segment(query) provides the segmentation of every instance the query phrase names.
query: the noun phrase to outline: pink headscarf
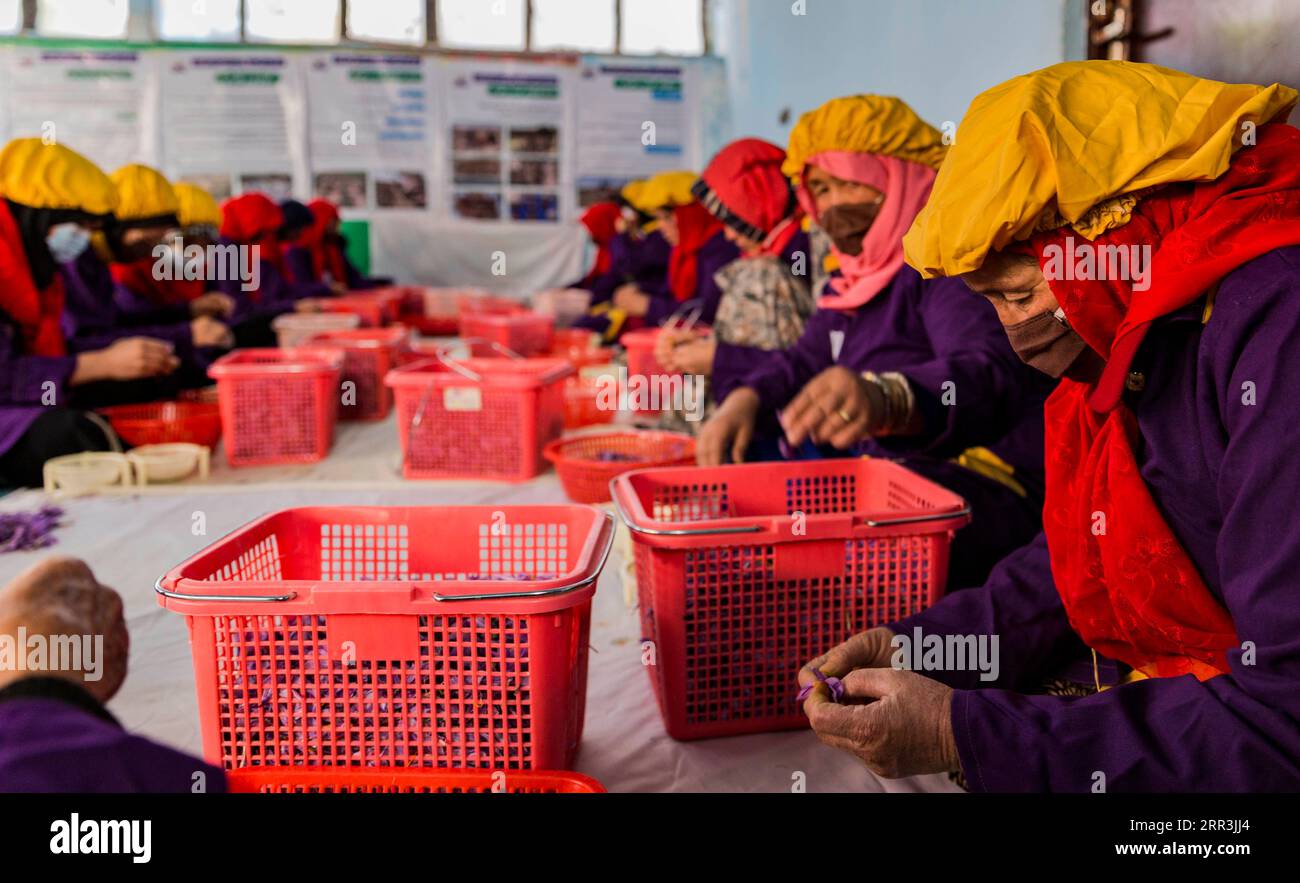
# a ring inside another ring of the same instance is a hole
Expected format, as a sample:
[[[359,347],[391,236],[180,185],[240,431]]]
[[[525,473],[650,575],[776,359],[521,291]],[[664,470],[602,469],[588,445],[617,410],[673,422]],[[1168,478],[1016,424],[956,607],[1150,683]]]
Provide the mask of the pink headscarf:
[[[831,246],[843,275],[830,281],[832,293],[819,298],[818,306],[825,309],[851,310],[863,306],[887,287],[904,263],[903,238],[929,197],[937,172],[928,166],[884,155],[839,151],[828,151],[811,156],[807,165],[815,165],[837,178],[871,186],[885,194],[880,211],[864,238],[862,254],[853,257]],[[819,221],[814,198],[802,182],[797,191],[800,204],[814,220]]]

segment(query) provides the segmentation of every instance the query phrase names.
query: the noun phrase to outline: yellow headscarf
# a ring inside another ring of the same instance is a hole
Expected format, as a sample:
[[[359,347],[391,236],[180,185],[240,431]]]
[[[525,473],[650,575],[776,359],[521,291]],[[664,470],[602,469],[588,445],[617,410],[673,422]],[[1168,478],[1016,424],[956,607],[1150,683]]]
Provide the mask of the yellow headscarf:
[[[40,138],[25,138],[10,141],[0,153],[0,195],[20,204],[34,208],[81,211],[91,215],[111,215],[117,207],[117,191],[109,177],[92,162],[74,151],[59,144],[45,144]]]
[[[894,97],[867,94],[834,99],[801,116],[791,134],[783,172],[797,181],[811,158],[821,153],[833,151],[887,155],[938,169],[944,161],[946,150],[942,133],[924,121],[904,102]]]
[[[172,186],[179,204],[177,215],[182,227],[208,226],[219,227],[221,219],[220,208],[214,197],[204,189],[195,185],[186,183],[177,183]]]
[[[134,221],[168,215],[177,215],[179,211],[179,201],[171,184],[161,173],[149,167],[138,164],[130,164],[114,171],[110,177],[117,188],[119,200],[116,216],[120,221]]]
[[[649,179],[637,195],[641,204],[635,206],[638,210],[649,213],[659,209],[690,204],[696,200],[690,189],[699,177],[695,173],[687,171],[672,171],[658,174]]]
[[[1285,116],[1297,102],[1297,92],[1286,86],[1229,85],[1153,65],[1116,61],[1065,62],[1011,80],[976,97],[959,129],[927,204],[904,239],[907,261],[926,277],[958,275],[979,268],[988,254],[1040,231],[1068,224],[1088,239],[1126,223],[1141,191],[1170,183],[1214,180],[1227,170],[1232,153],[1253,135],[1254,127]]]

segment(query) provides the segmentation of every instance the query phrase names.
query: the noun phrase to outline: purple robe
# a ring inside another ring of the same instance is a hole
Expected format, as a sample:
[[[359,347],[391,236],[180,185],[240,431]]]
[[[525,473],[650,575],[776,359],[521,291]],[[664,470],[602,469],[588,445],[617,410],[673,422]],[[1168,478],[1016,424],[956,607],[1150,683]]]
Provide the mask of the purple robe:
[[[37,418],[49,409],[42,404],[45,382],[54,382],[55,401],[61,404],[68,402],[67,384],[76,367],[76,356],[39,356],[23,355],[19,347],[17,328],[0,312],[0,456],[8,452],[28,430]]]
[[[701,312],[699,322],[705,325],[711,324],[716,314],[722,292],[715,279],[717,272],[740,256],[738,248],[720,230],[707,240],[697,253],[697,279],[695,292],[686,300],[695,302]],[[677,301],[669,280],[666,275],[660,285],[653,288],[643,288],[644,292],[652,297],[644,322],[649,326],[661,325],[684,306],[685,301]]]
[[[188,317],[177,318],[176,310],[166,308],[147,310],[142,308],[132,312],[123,311],[118,304],[118,286],[113,279],[108,265],[90,249],[72,262],[61,265],[59,271],[64,279],[66,294],[63,319],[63,328],[69,351],[78,353],[104,349],[118,340],[129,337],[148,337],[171,343],[176,354],[183,362],[193,362],[194,354],[191,329]]]
[[[223,793],[227,789],[223,771],[202,761],[122,730],[118,724],[74,704],[55,698],[15,698],[0,702],[0,791],[35,793],[191,793],[196,773],[202,773],[206,792]]]
[[[1230,613],[1240,642],[1251,642],[1253,659],[1229,649],[1230,673],[1201,683],[1192,676],[1143,680],[1080,699],[1016,693],[1051,677],[1082,645],[1071,629],[1052,579],[1048,549],[1042,537],[1004,561],[983,586],[949,596],[929,610],[890,626],[899,634],[999,635],[1000,677],[984,684],[974,672],[925,672],[954,687],[952,726],[963,769],[975,791],[1056,791],[1088,793],[1102,772],[1108,791],[1294,791],[1300,788],[1300,508],[1296,490],[1300,485],[1300,336],[1300,246],[1267,253],[1223,278],[1208,323],[1202,324],[1202,302],[1160,319],[1152,327],[1131,369],[1145,375],[1145,387],[1125,398],[1136,414],[1141,438],[1135,449],[1140,471],[1162,513],[1211,592]]]
[[[236,307],[231,321],[237,324],[250,319],[267,318],[294,311],[296,301],[308,298],[325,298],[333,295],[333,291],[326,284],[316,281],[294,283],[287,280],[275,264],[264,258],[259,258],[259,278],[257,292],[244,291],[243,280],[227,278],[215,280],[214,287],[234,300]],[[241,247],[239,243],[222,237],[217,244],[221,247]]]

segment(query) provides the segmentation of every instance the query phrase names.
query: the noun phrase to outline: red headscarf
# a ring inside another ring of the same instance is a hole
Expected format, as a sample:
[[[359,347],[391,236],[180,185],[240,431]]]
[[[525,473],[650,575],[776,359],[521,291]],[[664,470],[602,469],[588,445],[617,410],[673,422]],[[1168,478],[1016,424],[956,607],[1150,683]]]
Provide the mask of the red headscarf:
[[[306,204],[313,217],[313,224],[299,237],[299,244],[310,252],[316,282],[323,280],[326,273],[338,284],[346,285],[348,278],[344,254],[332,232],[341,219],[338,208],[330,201],[317,198]]]
[[[597,249],[596,261],[587,279],[592,280],[610,271],[612,264],[610,245],[617,234],[616,223],[621,215],[621,208],[616,202],[600,202],[589,207],[580,218],[581,223],[587,228]]]
[[[1065,379],[1046,404],[1047,491],[1044,520],[1054,579],[1073,628],[1092,648],[1150,675],[1169,676],[1191,673],[1202,679],[1228,671],[1226,651],[1238,643],[1232,619],[1207,588],[1196,568],[1165,520],[1138,470],[1134,447],[1139,438],[1136,417],[1118,400],[1135,352],[1151,322],[1196,301],[1228,273],[1270,250],[1300,243],[1300,130],[1276,123],[1259,128],[1257,145],[1240,149],[1227,172],[1213,182],[1169,185],[1140,199],[1129,223],[1098,236],[1092,246],[1151,246],[1150,290],[1133,294],[1130,281],[1048,281],[1072,327],[1108,362],[1102,380],[1094,386]],[[1045,267],[1044,249],[1074,234],[1068,227],[1038,235],[1029,242]],[[1094,513],[1106,513],[1106,529],[1101,537],[1093,533]]]
[[[782,148],[758,138],[746,138],[728,144],[711,161],[692,190],[710,212],[742,235],[761,244],[759,255],[780,255],[790,241],[798,232],[802,215],[789,180],[781,170],[787,154]]]
[[[49,284],[43,289],[38,289],[32,276],[19,228],[5,200],[0,199],[0,307],[17,326],[22,352],[27,355],[46,356],[61,356],[67,354],[61,323],[65,293],[61,274],[55,272]]]
[[[219,235],[239,245],[259,245],[261,259],[268,261],[284,276],[285,268],[277,233],[283,222],[283,213],[279,206],[264,194],[253,192],[228,199],[221,204],[222,217]]]
[[[112,263],[109,268],[113,279],[147,301],[159,306],[186,304],[204,294],[207,289],[207,281],[203,279],[191,280],[180,278],[161,280],[155,278],[154,269],[156,260],[151,257],[127,263]],[[183,264],[174,268],[177,272],[183,269]]]
[[[676,300],[682,302],[694,298],[698,287],[698,253],[706,243],[722,230],[722,224],[698,201],[674,208],[674,215],[678,231],[679,241],[670,253],[668,273],[670,286]]]

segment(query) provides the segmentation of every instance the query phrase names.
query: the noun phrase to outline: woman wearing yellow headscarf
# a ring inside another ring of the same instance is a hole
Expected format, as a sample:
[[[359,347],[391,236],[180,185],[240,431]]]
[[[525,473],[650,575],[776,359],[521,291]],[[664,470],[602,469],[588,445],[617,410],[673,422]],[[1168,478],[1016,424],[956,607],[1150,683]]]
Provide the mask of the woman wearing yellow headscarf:
[[[836,99],[802,116],[792,132],[784,166],[804,211],[830,235],[839,269],[826,285],[800,339],[789,349],[762,355],[699,433],[696,452],[702,465],[778,456],[779,443],[788,457],[864,455],[907,458],[908,466],[964,496],[974,511],[974,523],[956,536],[949,583],[954,588],[981,584],[994,563],[1039,531],[1042,443],[1041,405],[1047,386],[1015,358],[992,310],[951,280],[925,281],[903,261],[902,237],[926,201],[946,151],[942,135],[897,97],[858,95]]]
[[[86,254],[93,234],[117,208],[117,190],[101,169],[70,149],[33,138],[13,141],[0,150],[0,467],[0,485],[40,485],[44,460],[65,454],[107,448],[108,442],[99,424],[68,406],[76,393],[95,383],[152,377],[175,370],[176,360],[164,343],[139,337],[125,338],[107,346],[70,354],[63,328],[65,287],[59,266]]]
[[[877,703],[838,706],[815,694],[806,707],[818,735],[890,775],[961,769],[974,790],[1300,791],[1300,529],[1296,500],[1300,464],[1300,132],[1284,123],[1298,96],[1289,87],[1224,84],[1145,64],[1093,60],[1057,65],[1004,83],[974,99],[926,207],[905,239],[908,261],[927,277],[954,277],[992,302],[1021,358],[1062,382],[1046,405],[1047,485],[1043,535],[1002,563],[984,587],[952,595],[920,615],[865,633],[809,665],[843,679],[849,696]],[[931,641],[998,642],[997,670],[891,670],[891,643],[924,635]],[[1058,678],[1075,652],[1092,649],[1091,689],[1063,695],[1022,695],[1020,690]]]

